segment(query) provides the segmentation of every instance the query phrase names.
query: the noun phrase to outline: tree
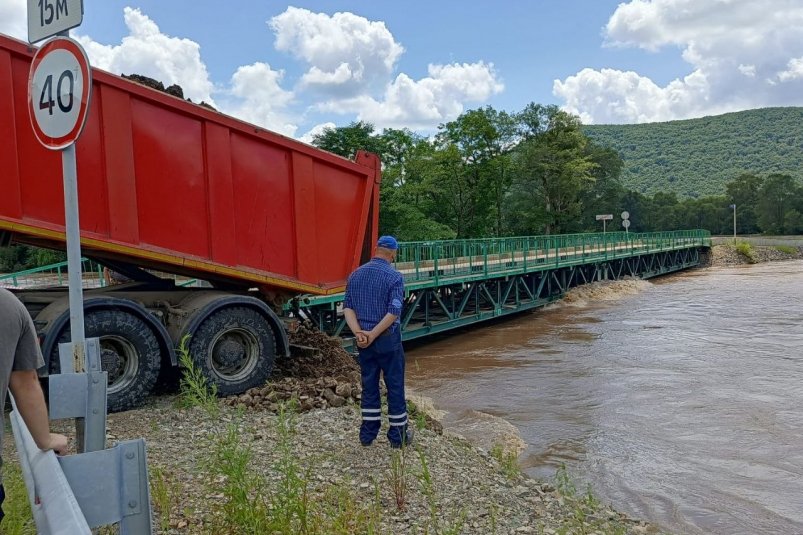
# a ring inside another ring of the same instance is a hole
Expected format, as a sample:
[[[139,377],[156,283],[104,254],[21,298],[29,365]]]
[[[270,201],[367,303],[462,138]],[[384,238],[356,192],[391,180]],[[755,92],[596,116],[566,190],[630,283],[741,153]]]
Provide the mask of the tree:
[[[519,117],[523,124],[524,139],[518,146],[514,155],[514,176],[511,194],[512,218],[528,222],[528,228],[524,229],[517,223],[511,221],[511,227],[534,233],[543,230],[547,234],[564,232],[581,213],[580,191],[594,180],[593,171],[596,165],[586,150],[588,140],[582,133],[579,118],[562,111],[553,106],[529,105]]]
[[[757,207],[757,215],[758,223],[764,233],[775,234],[782,234],[786,232],[785,219],[788,211],[793,208],[793,204],[798,194],[799,187],[791,176],[783,174],[771,174],[765,180],[759,192],[759,199]],[[793,215],[789,222],[795,221]]]
[[[737,212],[737,232],[741,234],[750,234],[759,232],[758,222],[756,211],[759,200],[759,195],[763,182],[763,178],[750,173],[744,173],[726,185],[726,195],[730,204],[735,204]]]
[[[346,127],[326,128],[320,133],[313,136],[312,144],[317,147],[350,159],[354,157],[358,150],[365,150],[382,156],[384,148],[381,139],[374,135],[374,125],[365,121],[353,122]]]

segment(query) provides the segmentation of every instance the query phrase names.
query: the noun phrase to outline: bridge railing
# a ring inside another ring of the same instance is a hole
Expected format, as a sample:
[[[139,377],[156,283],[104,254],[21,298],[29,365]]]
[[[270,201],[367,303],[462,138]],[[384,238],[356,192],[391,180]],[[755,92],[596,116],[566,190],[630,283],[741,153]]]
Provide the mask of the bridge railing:
[[[433,241],[401,242],[396,265],[408,281],[426,280],[457,276],[486,275],[502,272],[525,272],[536,269],[540,266],[549,267],[575,264],[592,260],[603,260],[627,257],[642,254],[700,246],[710,246],[710,232],[702,230],[644,233],[628,233],[622,232],[571,234],[563,235]]]
[[[45,287],[66,286],[68,277],[67,268],[67,261],[19,271],[14,273],[0,274],[0,287],[10,289],[40,288]],[[103,270],[102,266],[90,259],[81,258],[82,274],[82,286],[86,289],[104,286]]]

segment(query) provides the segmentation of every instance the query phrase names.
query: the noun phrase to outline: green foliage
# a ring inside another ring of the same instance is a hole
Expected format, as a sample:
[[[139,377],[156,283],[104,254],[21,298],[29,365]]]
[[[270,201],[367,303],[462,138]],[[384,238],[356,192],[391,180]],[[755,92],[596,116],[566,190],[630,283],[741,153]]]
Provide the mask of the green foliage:
[[[803,108],[774,108],[685,121],[639,125],[581,126],[579,119],[555,107],[532,103],[513,115],[487,107],[468,111],[439,127],[438,134],[429,140],[408,130],[387,129],[377,134],[371,124],[362,122],[326,131],[314,139],[315,145],[350,157],[358,148],[378,152],[383,162],[383,179],[380,190],[380,233],[395,235],[403,241],[425,241],[461,238],[601,231],[595,215],[630,212],[631,232],[643,232],[703,228],[714,234],[732,234],[735,204],[737,234],[767,233],[792,234],[803,232],[803,189],[799,184],[803,154],[799,150],[803,136]],[[616,217],[610,230],[622,230]]]
[[[742,241],[734,244],[733,246],[735,251],[747,259],[751,263],[756,263],[758,260],[755,251],[750,243]]]
[[[184,335],[177,350],[179,355],[179,363],[182,368],[182,374],[179,385],[179,393],[178,402],[183,408],[201,407],[209,414],[214,416],[218,414],[219,408],[217,396],[217,385],[213,384],[210,386],[208,378],[204,376],[201,370],[195,364],[190,354],[188,345],[189,335]]]
[[[787,246],[781,245],[782,246],[777,246],[775,247],[778,251],[788,255],[797,254],[799,250],[795,247],[791,246]]]
[[[3,520],[1,533],[8,535],[36,535],[36,528],[33,518],[26,488],[22,476],[21,470],[15,459],[11,461],[3,463],[3,483],[7,497],[3,504],[3,509],[6,516]]]
[[[622,179],[623,186],[641,193],[652,194],[662,191],[673,192],[682,198],[724,194],[727,181],[746,173],[758,174],[773,173],[789,174],[799,180],[803,177],[803,107],[757,109],[695,119],[645,124],[615,125],[588,125],[583,127],[584,133],[601,146],[613,148],[621,155],[625,163]]]
[[[375,128],[373,124],[363,121],[353,122],[346,127],[324,129],[321,133],[314,135],[312,142],[315,146],[352,160],[358,150],[364,150],[379,154],[383,153],[381,140],[373,135]]]
[[[6,273],[20,271],[47,265],[66,261],[66,253],[61,251],[54,250],[22,245],[14,245],[6,247],[0,247],[0,273]]]
[[[240,434],[235,424],[231,424],[218,438],[215,444],[208,465],[208,470],[215,484],[215,491],[223,495],[223,501],[215,504],[216,513],[213,517],[209,527],[213,533],[271,533],[268,529],[271,523],[269,503],[264,479],[249,469],[252,453],[249,447],[243,444],[240,439]]]
[[[499,462],[503,472],[508,479],[515,479],[522,474],[518,464],[518,460],[517,456],[514,452],[506,450],[501,444],[495,444],[490,451],[491,456]]]

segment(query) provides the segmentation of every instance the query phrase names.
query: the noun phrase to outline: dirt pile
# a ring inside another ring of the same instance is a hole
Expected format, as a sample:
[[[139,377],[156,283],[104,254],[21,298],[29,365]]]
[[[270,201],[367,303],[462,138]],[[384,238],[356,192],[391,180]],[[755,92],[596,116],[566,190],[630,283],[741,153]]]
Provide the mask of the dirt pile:
[[[184,97],[183,89],[179,85],[175,84],[165,87],[163,83],[159,81],[149,77],[137,74],[129,74],[131,75],[122,74],[121,77],[153,89],[157,90],[188,101],[192,103],[192,100],[188,98],[186,100]],[[203,101],[199,105],[207,108],[216,111],[214,107]]]
[[[297,331],[290,335],[291,344],[305,348],[296,352],[289,358],[278,360],[271,381],[261,388],[252,388],[244,394],[227,398],[224,403],[231,406],[242,406],[249,409],[277,411],[280,403],[296,399],[302,412],[317,408],[340,407],[351,401],[358,402],[361,397],[361,380],[359,366],[354,356],[344,350],[339,339],[331,337],[307,324],[302,324]]]

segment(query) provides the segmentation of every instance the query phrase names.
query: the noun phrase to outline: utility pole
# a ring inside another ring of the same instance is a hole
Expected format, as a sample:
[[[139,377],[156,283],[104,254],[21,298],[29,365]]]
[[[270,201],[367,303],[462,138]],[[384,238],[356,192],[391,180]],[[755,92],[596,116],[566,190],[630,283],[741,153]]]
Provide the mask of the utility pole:
[[[731,204],[730,207],[733,211],[733,236],[734,244],[736,241],[736,204]]]

